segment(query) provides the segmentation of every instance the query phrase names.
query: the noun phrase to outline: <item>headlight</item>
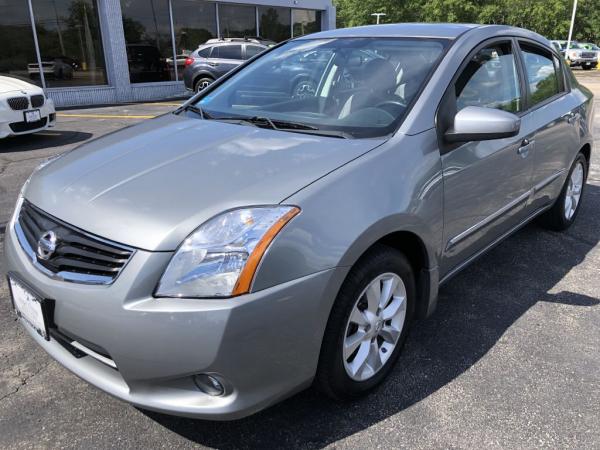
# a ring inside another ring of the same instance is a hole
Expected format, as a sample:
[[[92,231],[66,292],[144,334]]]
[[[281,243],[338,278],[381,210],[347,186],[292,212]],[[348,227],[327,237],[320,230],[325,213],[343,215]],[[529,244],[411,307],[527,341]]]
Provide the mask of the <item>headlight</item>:
[[[571,55],[569,56],[573,58],[577,58],[579,57],[579,53],[576,51],[571,51],[569,55]]]
[[[155,293],[156,297],[190,297],[194,298],[219,297],[229,297],[249,292],[256,269],[264,253],[278,232],[296,215],[300,212],[299,208],[291,206],[270,206],[237,209],[223,213],[207,221],[187,237],[175,253],[162,276]]]

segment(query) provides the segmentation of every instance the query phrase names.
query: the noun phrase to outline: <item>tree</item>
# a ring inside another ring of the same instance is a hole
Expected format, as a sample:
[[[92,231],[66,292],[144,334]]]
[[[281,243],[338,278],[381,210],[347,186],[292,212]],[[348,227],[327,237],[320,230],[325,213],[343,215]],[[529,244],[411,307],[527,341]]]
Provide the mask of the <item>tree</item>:
[[[506,24],[533,30],[551,39],[566,39],[569,27],[573,0],[405,0],[333,0],[337,8],[338,27],[344,27],[362,25],[375,23],[371,13],[378,12],[385,12],[384,22],[451,22],[497,24]],[[580,0],[574,30],[574,39],[584,41],[600,42],[600,6],[597,0]]]

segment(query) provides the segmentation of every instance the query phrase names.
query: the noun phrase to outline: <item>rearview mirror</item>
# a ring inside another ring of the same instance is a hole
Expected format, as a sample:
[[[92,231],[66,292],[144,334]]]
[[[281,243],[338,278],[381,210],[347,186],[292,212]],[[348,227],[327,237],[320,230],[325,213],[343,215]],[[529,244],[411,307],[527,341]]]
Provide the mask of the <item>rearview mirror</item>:
[[[498,139],[516,136],[520,130],[520,118],[513,114],[502,110],[473,106],[468,106],[458,112],[454,118],[454,125],[445,134],[445,139],[449,142],[459,142],[476,141]]]

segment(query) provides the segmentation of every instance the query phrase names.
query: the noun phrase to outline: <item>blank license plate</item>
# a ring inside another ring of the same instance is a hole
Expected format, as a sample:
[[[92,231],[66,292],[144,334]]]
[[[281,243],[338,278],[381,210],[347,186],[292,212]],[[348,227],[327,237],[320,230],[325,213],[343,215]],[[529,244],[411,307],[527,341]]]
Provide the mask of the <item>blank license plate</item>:
[[[25,122],[28,122],[27,123],[39,121],[41,120],[41,116],[39,108],[35,110],[26,111],[24,112]]]
[[[42,300],[32,293],[18,281],[12,278],[9,278],[12,297],[17,315],[32,327],[42,336],[48,340],[47,328],[43,313]]]

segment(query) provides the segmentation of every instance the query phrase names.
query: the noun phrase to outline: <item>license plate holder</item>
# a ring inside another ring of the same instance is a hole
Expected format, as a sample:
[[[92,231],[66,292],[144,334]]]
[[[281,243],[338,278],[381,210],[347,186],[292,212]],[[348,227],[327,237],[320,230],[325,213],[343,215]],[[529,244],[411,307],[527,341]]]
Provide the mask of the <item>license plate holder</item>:
[[[41,114],[39,109],[35,109],[33,110],[24,111],[24,120],[27,124],[28,123],[36,122],[41,120]]]
[[[30,326],[41,336],[46,340],[50,340],[48,323],[50,322],[49,307],[49,302],[37,293],[12,273],[8,274],[8,282],[11,299],[16,315]]]

